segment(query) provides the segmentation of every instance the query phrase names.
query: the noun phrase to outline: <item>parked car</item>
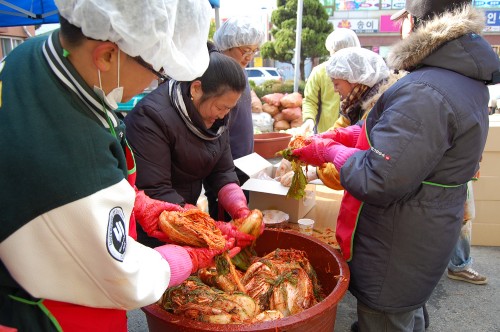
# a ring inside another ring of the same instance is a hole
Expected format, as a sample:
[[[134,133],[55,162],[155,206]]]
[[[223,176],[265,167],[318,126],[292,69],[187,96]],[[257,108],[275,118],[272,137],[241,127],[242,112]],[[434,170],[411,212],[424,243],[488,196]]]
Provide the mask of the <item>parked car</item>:
[[[245,70],[248,76],[249,80],[253,81],[256,85],[260,85],[266,81],[270,80],[274,80],[283,81],[283,77],[277,68],[271,67],[246,67]]]

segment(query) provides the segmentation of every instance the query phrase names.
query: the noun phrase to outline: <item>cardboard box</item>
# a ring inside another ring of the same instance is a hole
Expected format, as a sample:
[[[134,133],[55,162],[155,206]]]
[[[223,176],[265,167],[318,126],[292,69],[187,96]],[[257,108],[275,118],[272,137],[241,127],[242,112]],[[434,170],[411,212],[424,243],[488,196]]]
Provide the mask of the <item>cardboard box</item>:
[[[315,185],[308,184],[306,188],[306,196],[299,200],[285,197],[289,188],[282,185],[280,182],[273,179],[277,167],[256,153],[255,153],[236,159],[234,162],[236,166],[251,178],[242,185],[242,189],[250,191],[249,208],[263,210],[274,209],[286,212],[290,217],[289,222],[295,222],[306,215],[312,208],[315,204]]]
[[[500,191],[500,176],[483,176],[482,171],[478,181],[472,181],[473,189],[474,199],[476,203],[476,208],[477,210],[478,201],[497,201],[496,204],[499,204],[500,207]]]
[[[484,151],[500,151],[500,114],[489,115],[489,128],[488,135]]]
[[[482,155],[482,159],[479,165],[480,176],[479,181],[481,181],[484,176],[496,176],[496,177],[500,176],[500,151],[484,151]]]
[[[492,225],[496,225],[500,226],[500,222],[498,216],[498,211],[499,201],[475,201],[475,218],[472,223],[478,223]],[[498,236],[498,241],[500,245],[500,236]],[[497,234],[500,235],[500,233]]]
[[[498,234],[500,234],[500,224],[487,224],[479,223],[478,220],[473,220],[472,225],[471,244],[481,246],[500,246],[500,240]]]

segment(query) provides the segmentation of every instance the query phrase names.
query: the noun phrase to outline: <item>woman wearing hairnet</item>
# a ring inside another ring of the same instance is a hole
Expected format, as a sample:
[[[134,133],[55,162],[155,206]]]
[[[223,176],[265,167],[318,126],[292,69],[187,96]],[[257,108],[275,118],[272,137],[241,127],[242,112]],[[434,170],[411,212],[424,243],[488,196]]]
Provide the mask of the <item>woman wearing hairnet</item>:
[[[340,52],[329,60],[327,67],[327,71],[341,97],[341,103],[342,117],[338,119],[334,126],[324,133],[314,136],[320,138],[333,139],[349,147],[356,147],[362,126],[369,112],[383,92],[403,76],[404,72],[390,73],[383,58],[377,54],[366,49],[358,49],[348,48]],[[318,176],[324,184],[336,190],[344,190],[340,182],[339,172],[333,163],[326,163],[317,169]]]
[[[11,52],[0,68],[0,148],[2,159],[0,166],[1,207],[0,212],[0,325],[16,328],[20,331],[127,331],[126,310],[148,305],[158,300],[168,286],[179,284],[198,268],[208,265],[216,252],[171,245],[151,249],[134,241],[135,220],[132,215],[145,218],[144,211],[153,219],[163,210],[179,210],[179,206],[153,200],[134,190],[135,166],[124,136],[124,126],[115,113],[116,103],[128,100],[149,85],[154,78],[163,77],[162,71],[178,80],[190,80],[202,75],[208,64],[208,53],[205,46],[211,11],[208,1],[186,0],[139,1],[135,0],[55,0],[61,16],[61,28],[50,35],[33,38],[23,43]],[[228,249],[235,241],[229,240]]]
[[[194,80],[181,82],[172,79],[161,85],[141,100],[125,118],[127,129],[127,138],[136,156],[137,170],[137,186],[153,198],[194,209],[201,192],[204,179],[215,190],[221,203],[233,218],[246,218],[250,213],[245,196],[239,185],[234,168],[229,141],[228,120],[246,85],[246,78],[242,69],[236,61],[216,51],[211,51],[209,66],[202,76]],[[141,243],[154,247],[169,241],[168,236],[158,231],[158,218],[146,220],[138,217],[138,238]],[[248,245],[255,239],[251,236],[238,232],[233,224],[218,221],[217,225],[223,233],[235,236],[238,246]]]
[[[380,95],[391,85],[396,81],[399,75],[394,74],[390,75],[390,71],[381,56],[369,50],[358,47],[350,47],[337,51],[326,63],[325,69],[329,78],[333,83],[336,93],[340,94],[341,104],[341,116],[330,129],[313,137],[330,138],[340,131],[333,129],[355,125],[345,130],[340,130],[344,137],[352,137],[352,141],[344,143],[352,148],[355,144],[361,127],[359,121],[364,119]],[[316,168],[309,166],[307,176],[308,182],[317,178],[322,180],[324,184],[336,190],[344,190],[340,183],[339,174],[332,163],[327,163]],[[280,177],[280,182],[286,186],[290,186],[294,171],[290,171]],[[350,132],[349,136],[343,132]]]
[[[326,70],[327,60],[313,69],[307,80],[304,92],[304,98],[302,108],[302,118],[304,122],[301,128],[302,135],[308,135],[312,133],[321,133],[333,126],[339,115],[340,97],[336,91],[330,78],[327,74]],[[331,55],[344,48],[351,47],[361,47],[359,40],[355,32],[350,29],[344,28],[337,28],[328,36],[325,42],[325,46]]]
[[[213,39],[216,47],[224,54],[232,58],[238,62],[243,69],[247,66],[259,50],[259,48],[264,41],[264,33],[259,25],[254,19],[244,16],[239,17],[232,17],[225,21],[215,33]],[[254,149],[253,130],[250,87],[247,80],[246,86],[239,101],[231,111],[229,122],[230,143],[232,158],[234,160],[247,155],[253,153]],[[222,208],[217,201],[217,194],[213,187],[205,181],[204,187],[208,202],[210,215],[217,220],[230,220],[230,216],[226,213],[223,214]],[[236,172],[240,186],[248,180],[248,176],[236,167]],[[245,191],[245,195],[249,200],[248,193]]]
[[[369,50],[362,48],[346,48],[335,53],[328,61],[326,68],[328,74],[341,97],[342,103],[341,108],[346,117],[350,122],[342,127],[332,128],[324,133],[312,136],[311,140],[318,140],[327,143],[334,141],[347,147],[356,147],[360,149],[367,149],[365,134],[360,136],[362,126],[365,118],[382,93],[396,81],[398,76],[394,74],[390,78],[390,70],[381,56]],[[352,256],[351,245],[357,213],[360,202],[346,191],[343,196],[336,227],[336,237],[344,257],[349,262]],[[344,190],[340,183],[339,170],[342,161],[335,161],[326,163],[317,167],[318,176],[324,184],[336,190]]]

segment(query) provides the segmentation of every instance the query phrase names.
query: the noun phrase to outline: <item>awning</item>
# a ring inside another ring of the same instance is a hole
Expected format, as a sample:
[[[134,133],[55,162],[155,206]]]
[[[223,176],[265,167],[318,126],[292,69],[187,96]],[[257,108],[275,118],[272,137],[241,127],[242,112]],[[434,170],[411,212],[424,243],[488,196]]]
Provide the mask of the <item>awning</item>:
[[[0,0],[0,27],[19,26],[38,25],[50,23],[59,23],[57,8],[53,0]]]

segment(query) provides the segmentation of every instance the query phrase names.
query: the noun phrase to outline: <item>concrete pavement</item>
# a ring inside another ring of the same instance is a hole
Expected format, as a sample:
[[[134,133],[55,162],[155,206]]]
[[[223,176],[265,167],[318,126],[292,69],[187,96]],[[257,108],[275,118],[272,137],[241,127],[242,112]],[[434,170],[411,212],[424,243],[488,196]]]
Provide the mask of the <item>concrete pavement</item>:
[[[500,332],[500,247],[488,247],[472,246],[471,255],[474,259],[473,268],[488,277],[488,285],[475,285],[450,279],[444,274],[427,304],[430,320],[430,325],[426,332]],[[356,299],[348,292],[338,306],[334,332],[348,332],[352,322],[356,320]],[[129,332],[148,332],[145,315],[139,310],[129,311]]]

